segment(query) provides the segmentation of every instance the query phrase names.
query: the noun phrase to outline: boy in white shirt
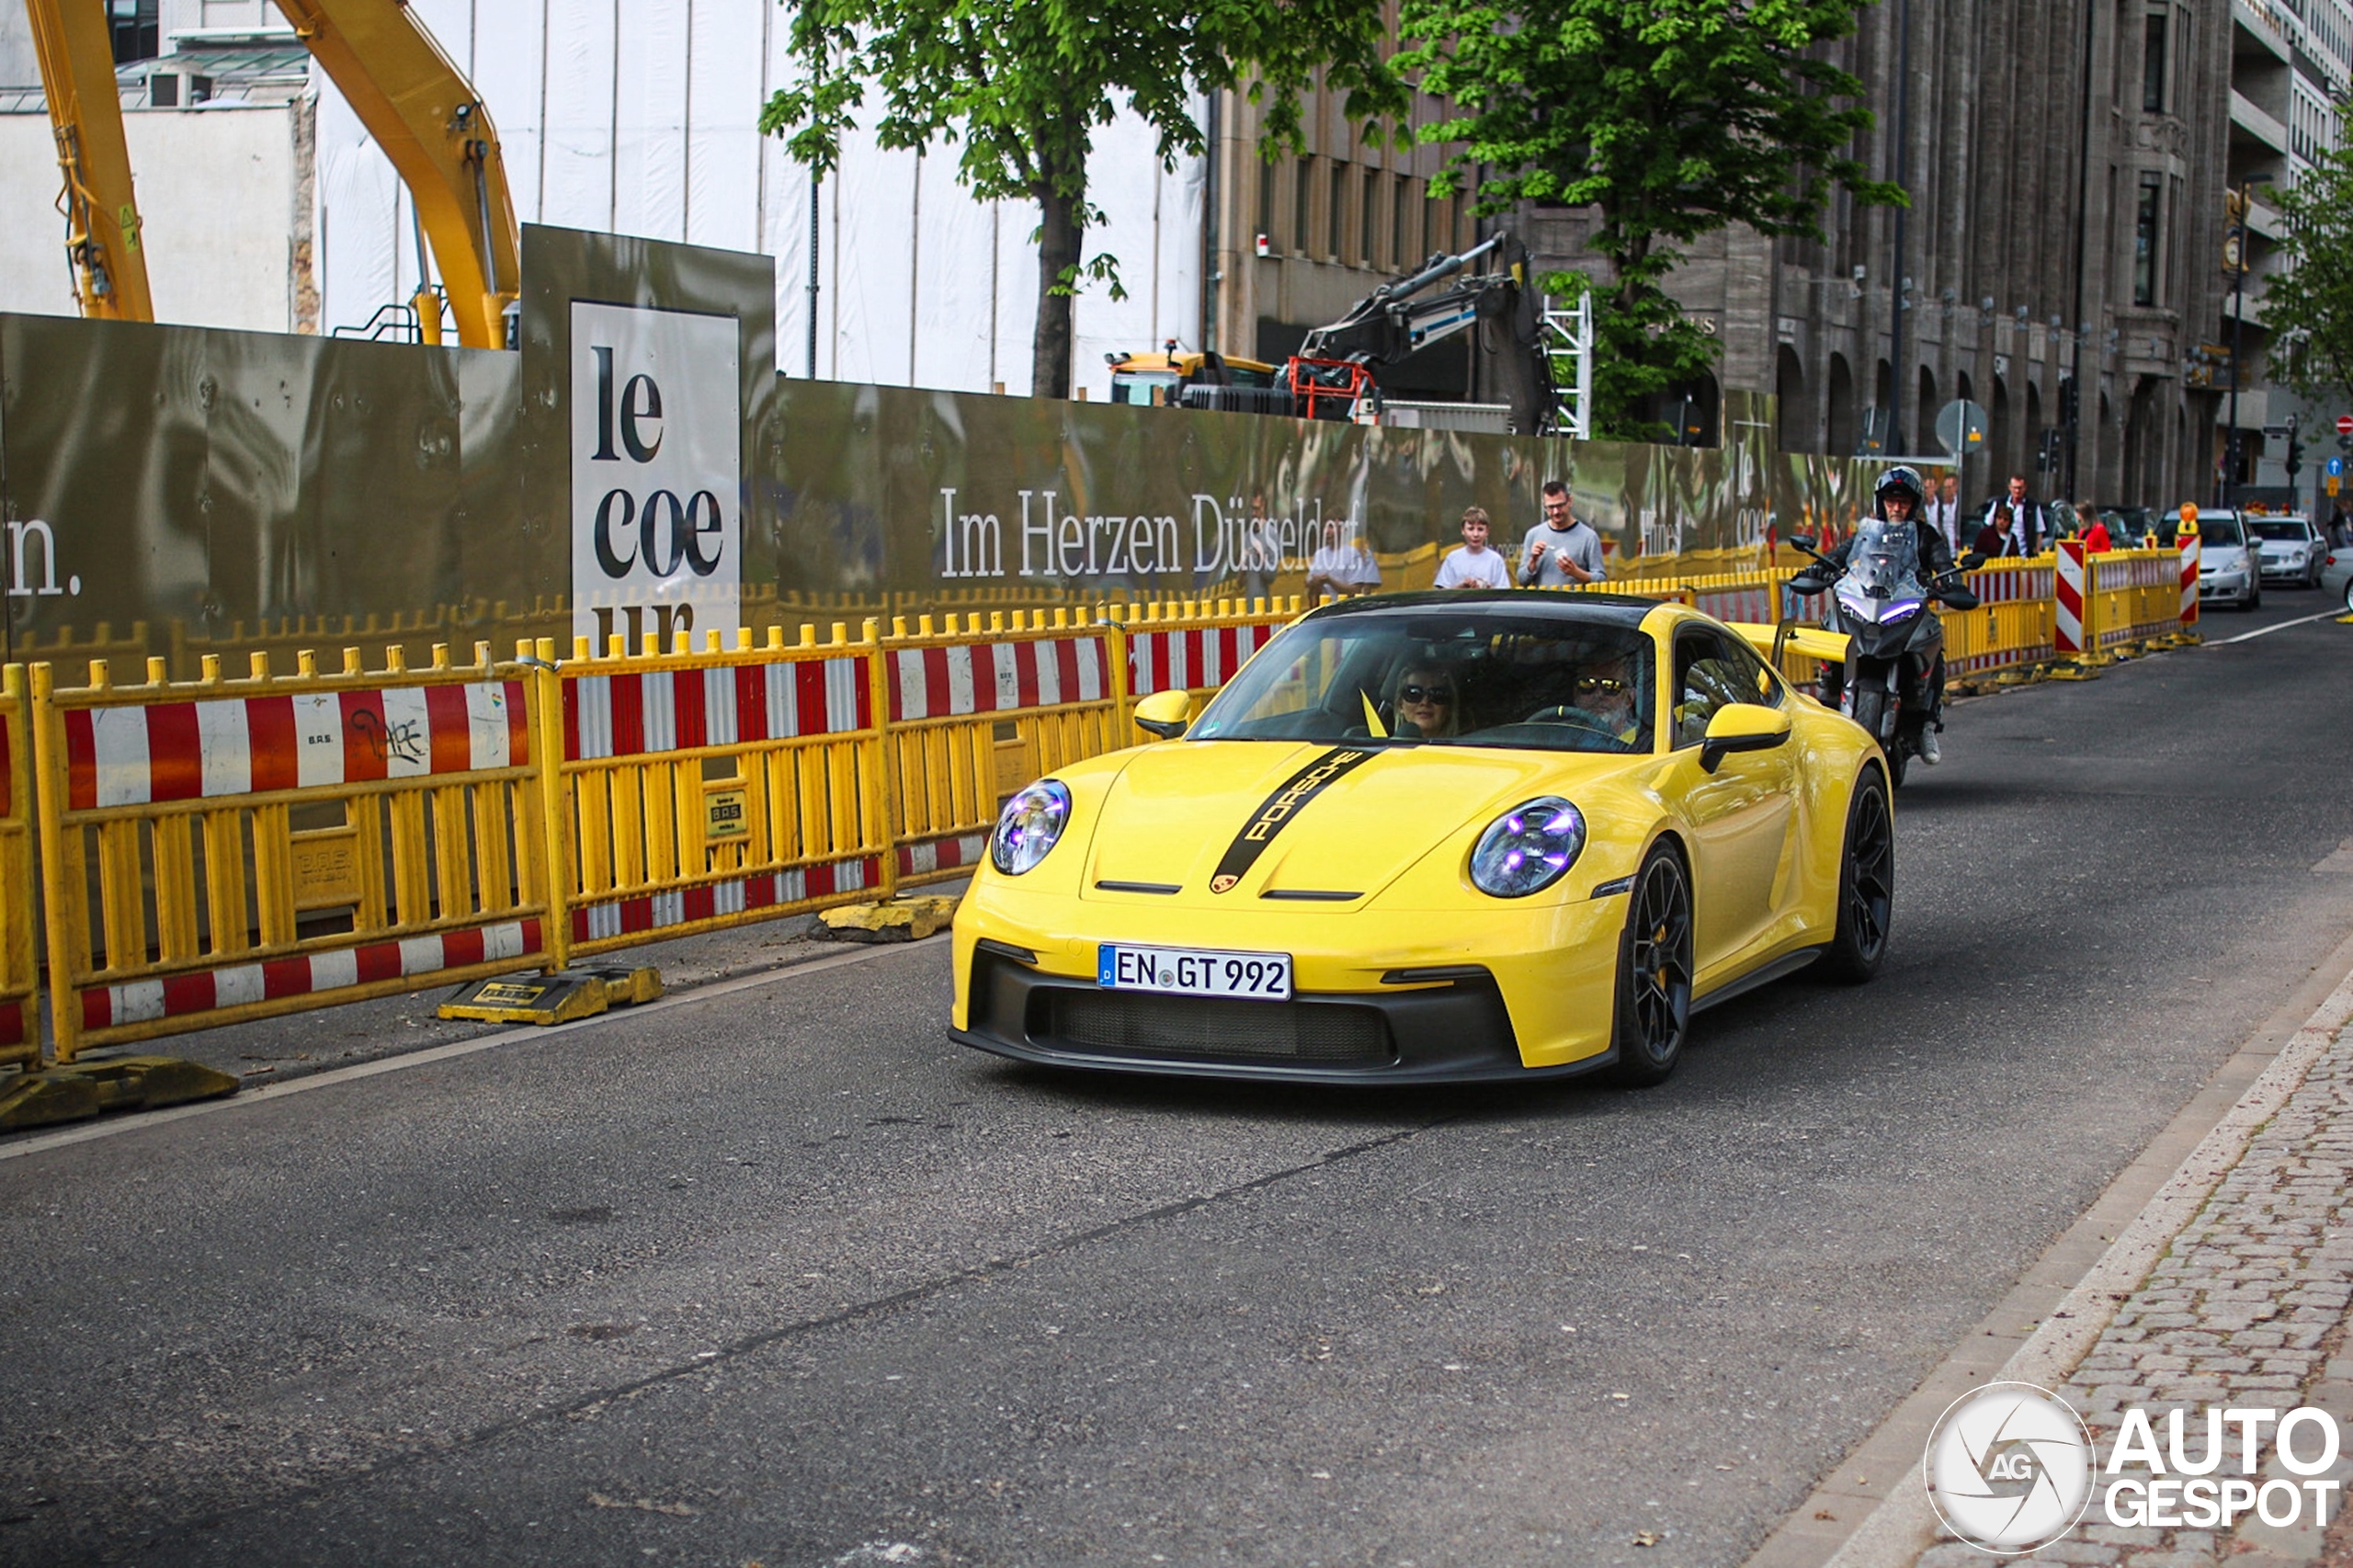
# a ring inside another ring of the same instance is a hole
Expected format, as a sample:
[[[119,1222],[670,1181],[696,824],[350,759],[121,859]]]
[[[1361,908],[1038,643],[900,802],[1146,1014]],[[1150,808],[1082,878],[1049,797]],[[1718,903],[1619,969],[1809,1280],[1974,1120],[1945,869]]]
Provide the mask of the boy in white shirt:
[[[1508,564],[1501,553],[1486,548],[1492,521],[1483,509],[1473,506],[1464,512],[1461,525],[1464,546],[1447,554],[1437,572],[1434,586],[1440,589],[1478,588],[1507,589],[1512,586]]]

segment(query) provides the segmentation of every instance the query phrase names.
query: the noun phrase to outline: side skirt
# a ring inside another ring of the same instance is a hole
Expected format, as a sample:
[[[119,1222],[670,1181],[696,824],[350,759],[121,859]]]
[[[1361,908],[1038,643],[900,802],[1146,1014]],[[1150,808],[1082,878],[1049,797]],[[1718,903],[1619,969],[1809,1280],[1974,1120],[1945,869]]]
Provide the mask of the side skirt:
[[[1826,951],[1826,946],[1806,949],[1792,952],[1719,987],[1690,1003],[1690,1011],[1693,1015],[1808,967]]]

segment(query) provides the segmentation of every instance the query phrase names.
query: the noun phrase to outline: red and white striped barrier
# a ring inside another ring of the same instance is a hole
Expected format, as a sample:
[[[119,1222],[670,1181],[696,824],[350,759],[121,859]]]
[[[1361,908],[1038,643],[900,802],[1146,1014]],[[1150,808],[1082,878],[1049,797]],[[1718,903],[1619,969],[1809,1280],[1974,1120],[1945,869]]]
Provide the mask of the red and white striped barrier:
[[[895,722],[1108,700],[1111,697],[1107,643],[1100,636],[898,649],[890,653],[890,718]]]
[[[2194,628],[2200,620],[2199,582],[2200,572],[2201,536],[2193,522],[2184,526],[2177,536],[2179,554],[2179,624],[2185,630]]]
[[[911,878],[977,866],[987,851],[988,832],[948,835],[919,843],[899,846],[899,869],[903,878]]]
[[[1725,587],[1698,587],[1693,590],[1693,608],[1722,621],[1772,624],[1778,620],[1779,585],[1770,582]]]
[[[865,659],[835,658],[765,665],[746,664],[698,669],[601,675],[563,672],[562,685],[566,761],[586,761],[862,730],[872,725],[872,703]]]
[[[1269,623],[1222,626],[1191,630],[1152,631],[1131,624],[1128,633],[1131,697],[1141,698],[1164,690],[1193,690],[1221,687],[1237,672],[1245,662],[1273,637],[1279,625]]]
[[[2057,547],[2057,571],[2053,624],[2054,648],[2059,656],[2079,655],[2086,652],[2085,623],[2086,556],[2082,540],[2060,540]]]
[[[806,901],[881,886],[881,868],[877,858],[870,857],[728,880],[709,885],[577,905],[571,912],[570,931],[574,943],[637,936],[651,940],[654,934],[671,927],[799,904]]]
[[[71,710],[63,714],[68,771],[68,809],[77,811],[523,767],[529,757],[521,682],[507,681],[366,690],[332,689],[285,695]]]
[[[283,998],[315,996],[324,1006],[340,1000],[333,993],[490,965],[506,965],[540,951],[540,922],[528,919],[335,950],[82,989],[78,994],[83,1030],[94,1031],[210,1012]]]

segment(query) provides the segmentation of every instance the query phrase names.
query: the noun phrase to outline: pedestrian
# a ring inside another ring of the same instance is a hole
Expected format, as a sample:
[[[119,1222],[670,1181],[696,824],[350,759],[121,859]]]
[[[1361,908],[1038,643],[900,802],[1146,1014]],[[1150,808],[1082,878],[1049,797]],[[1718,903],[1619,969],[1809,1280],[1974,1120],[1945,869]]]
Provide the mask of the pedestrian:
[[[1326,595],[1344,597],[1375,592],[1382,585],[1379,563],[1353,523],[1342,521],[1324,524],[1326,543],[1313,554],[1304,587],[1311,602]]]
[[[1962,530],[1964,527],[1958,504],[1958,478],[1949,471],[1939,480],[1937,496],[1927,506],[1927,519],[1944,538],[1949,549],[1957,555],[1962,550]]]
[[[2109,532],[2095,506],[2089,502],[2078,502],[2075,508],[2079,527],[2079,534],[2087,554],[2108,553],[2114,549]]]
[[[1437,571],[1434,586],[1440,589],[1478,588],[1509,589],[1512,585],[1508,564],[1501,553],[1487,547],[1492,520],[1483,509],[1475,506],[1465,509],[1460,525],[1464,545],[1448,553]]]
[[[1522,587],[1558,586],[1598,583],[1607,576],[1601,542],[1597,531],[1574,517],[1567,485],[1558,479],[1545,481],[1541,494],[1544,521],[1529,532],[1519,556],[1519,575]]]
[[[2008,481],[2007,494],[1989,505],[1984,519],[1996,527],[2003,541],[2001,554],[2016,556],[2032,556],[2040,553],[2051,527],[2043,506],[2029,496],[2026,478],[2014,474]]]

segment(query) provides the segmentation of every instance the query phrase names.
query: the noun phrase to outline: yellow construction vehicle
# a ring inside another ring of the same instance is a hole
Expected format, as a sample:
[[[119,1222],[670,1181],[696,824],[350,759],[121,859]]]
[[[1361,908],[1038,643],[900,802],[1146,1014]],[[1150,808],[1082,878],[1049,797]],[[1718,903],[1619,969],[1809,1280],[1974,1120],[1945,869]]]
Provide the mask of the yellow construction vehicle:
[[[1169,339],[1159,353],[1105,355],[1113,370],[1111,402],[1138,405],[1218,408],[1256,412],[1290,412],[1290,393],[1278,393],[1279,368],[1256,361],[1203,352],[1180,352],[1175,339]],[[1253,389],[1267,392],[1265,399],[1251,397]]]
[[[482,348],[507,346],[506,312],[519,291],[519,233],[494,128],[479,97],[403,0],[276,0],[277,5],[405,182],[438,270],[461,345]],[[26,0],[65,182],[63,199],[77,297],[84,315],[150,322],[153,311],[103,0]],[[415,301],[420,333],[427,343],[440,339],[440,301],[423,285]]]

